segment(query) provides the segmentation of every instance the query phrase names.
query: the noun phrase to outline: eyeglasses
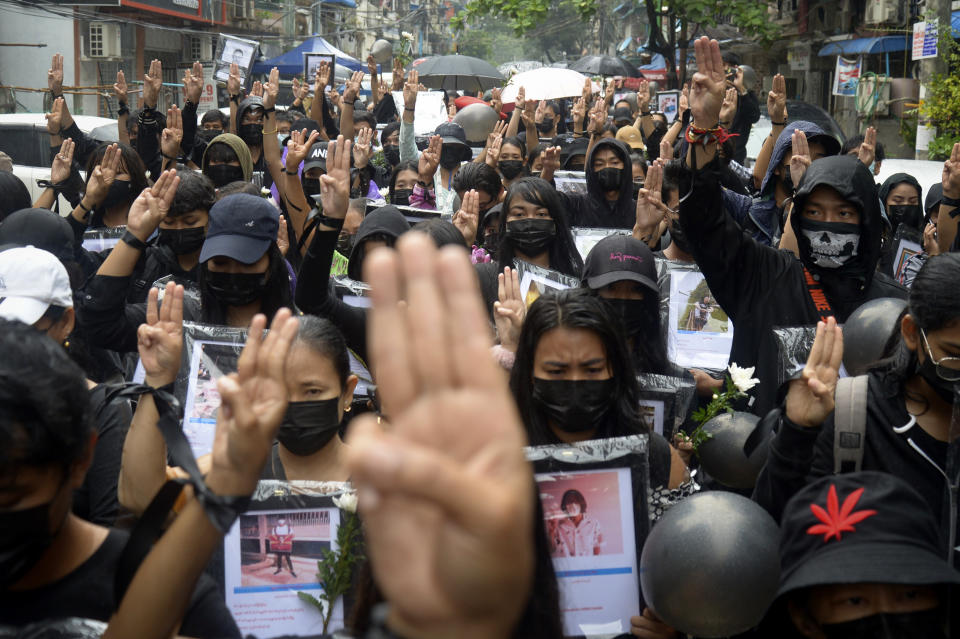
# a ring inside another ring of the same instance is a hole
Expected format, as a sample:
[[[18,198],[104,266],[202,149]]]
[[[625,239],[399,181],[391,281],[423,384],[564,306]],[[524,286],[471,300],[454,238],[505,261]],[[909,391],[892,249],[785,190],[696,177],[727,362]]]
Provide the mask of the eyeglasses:
[[[944,357],[939,359],[935,359],[924,331],[922,328],[920,331],[928,355],[935,366],[936,374],[945,381],[956,382],[960,381],[960,357]]]

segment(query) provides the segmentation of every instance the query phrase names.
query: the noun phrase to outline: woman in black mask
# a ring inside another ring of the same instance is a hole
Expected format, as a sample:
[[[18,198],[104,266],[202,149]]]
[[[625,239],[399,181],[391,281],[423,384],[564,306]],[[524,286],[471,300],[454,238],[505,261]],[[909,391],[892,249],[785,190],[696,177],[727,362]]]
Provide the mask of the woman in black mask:
[[[889,275],[897,276],[893,270],[896,248],[893,238],[902,224],[905,230],[912,229],[919,234],[923,230],[924,220],[924,213],[922,205],[922,188],[914,177],[905,173],[897,173],[887,178],[878,190],[878,196],[883,204],[889,226],[884,229],[883,244],[879,269]]]
[[[225,133],[214,138],[205,150],[202,159],[202,171],[213,183],[215,187],[219,189],[229,183],[239,181],[248,182],[252,179],[253,165],[249,149],[245,143],[236,135]]]
[[[529,174],[526,159],[526,146],[520,138],[516,137],[509,137],[504,139],[501,145],[498,163],[496,167],[502,177],[503,184],[504,188],[509,188],[514,181]]]
[[[277,434],[277,441],[263,472],[263,479],[326,481],[346,481],[349,477],[344,458],[345,448],[339,434],[341,423],[350,408],[358,378],[350,372],[349,354],[343,336],[330,321],[310,315],[300,316],[297,338],[287,355],[285,377],[289,398],[286,414]]]
[[[115,143],[110,145],[101,145],[90,155],[85,169],[87,178],[85,192],[79,204],[73,211],[68,221],[78,230],[113,228],[126,224],[126,217],[131,204],[147,185],[146,170],[142,161],[136,151],[128,145]]]
[[[397,163],[390,178],[389,186],[388,199],[390,204],[401,206],[412,206],[411,201],[411,197],[414,189],[417,185],[419,177],[418,168],[418,162],[410,161],[406,161]],[[428,191],[433,192],[431,184]]]

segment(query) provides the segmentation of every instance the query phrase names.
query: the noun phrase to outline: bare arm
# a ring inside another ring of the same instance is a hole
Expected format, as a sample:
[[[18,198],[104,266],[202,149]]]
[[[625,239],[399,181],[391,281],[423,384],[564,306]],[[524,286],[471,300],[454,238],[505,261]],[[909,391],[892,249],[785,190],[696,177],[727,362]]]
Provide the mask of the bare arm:
[[[360,71],[356,71],[352,75],[351,79],[347,83],[343,95],[343,100],[341,106],[340,129],[345,138],[353,140],[355,134],[354,127],[354,105],[360,91],[364,73]]]
[[[239,69],[237,63],[231,63],[227,86],[227,90],[229,98],[230,117],[229,130],[230,133],[237,134],[239,124],[237,121],[239,102],[241,98],[241,85]]]
[[[282,158],[282,152],[277,135],[277,126],[275,106],[279,91],[279,69],[275,66],[271,71],[267,82],[264,86],[263,104],[265,113],[263,128],[263,151],[266,164],[272,178],[277,187],[281,197],[284,197],[285,186],[286,182],[283,178],[284,165]]]
[[[766,174],[776,141],[786,126],[787,113],[786,104],[785,79],[782,75],[778,74],[774,76],[772,89],[768,94],[767,107],[772,126],[771,133],[765,141],[753,167],[753,179],[755,189],[759,189]]]

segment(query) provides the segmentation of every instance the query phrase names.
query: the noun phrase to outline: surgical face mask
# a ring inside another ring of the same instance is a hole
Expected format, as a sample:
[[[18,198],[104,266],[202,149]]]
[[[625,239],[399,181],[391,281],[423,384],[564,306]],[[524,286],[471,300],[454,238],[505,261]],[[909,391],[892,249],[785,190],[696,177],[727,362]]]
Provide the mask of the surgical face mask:
[[[218,164],[216,165],[208,165],[204,172],[211,180],[216,188],[220,188],[232,182],[244,180],[243,167],[226,164]]]
[[[843,267],[858,255],[858,250],[860,238],[860,227],[856,224],[832,222],[818,222],[801,218],[800,225],[801,233],[809,247],[809,252],[812,263],[821,268],[833,269]]]
[[[5,590],[24,576],[37,562],[51,544],[55,536],[50,529],[50,518],[52,501],[31,508],[0,513],[0,590]]]
[[[598,380],[552,380],[534,377],[532,399],[541,408],[556,427],[568,433],[582,432],[596,428],[611,406],[611,397],[615,388],[614,379]]]
[[[553,131],[554,125],[554,120],[550,119],[546,119],[536,125],[539,133],[544,135],[548,134]]]
[[[314,195],[320,195],[321,191],[320,182],[320,178],[313,178],[301,177],[301,184],[308,203],[313,202],[312,197]]]
[[[923,218],[923,212],[920,205],[892,205],[886,208],[891,225],[894,232],[901,223],[913,229],[920,229]]]
[[[206,230],[203,226],[194,228],[174,229],[159,229],[158,234],[158,240],[161,245],[169,246],[175,255],[183,255],[192,253],[200,250],[204,242]]]
[[[221,303],[227,306],[245,306],[261,298],[266,287],[266,273],[231,273],[206,270],[206,284],[213,296]]]
[[[396,189],[390,194],[391,203],[395,205],[406,206],[410,206],[410,197],[412,194],[412,189]]]
[[[131,196],[131,185],[129,181],[125,180],[115,179],[110,186],[105,198],[99,208],[106,210],[118,205],[131,203],[133,199]]]
[[[831,624],[821,624],[821,629],[826,639],[946,639],[939,609],[925,611],[895,614],[890,613],[878,614],[847,622]]]
[[[597,177],[600,188],[605,192],[617,190],[620,189],[623,169],[622,169],[608,167],[597,171]]]
[[[392,166],[397,166],[400,162],[400,156],[399,147],[396,145],[385,145],[383,147],[383,151],[385,159]]]
[[[519,160],[502,160],[498,162],[498,168],[504,179],[511,180],[519,176],[523,170],[523,162]]]
[[[457,167],[461,164],[460,153],[456,150],[452,149],[442,148],[439,164],[444,169],[450,170]]]
[[[649,317],[649,310],[650,306],[646,300],[640,299],[603,298],[605,302],[611,306],[620,317],[624,327],[626,338],[639,338],[652,323]],[[657,336],[645,335],[646,340]]]
[[[540,218],[525,218],[507,222],[505,237],[511,241],[515,249],[524,255],[532,257],[539,255],[548,250],[555,240],[556,236],[556,224],[552,219]]]
[[[249,146],[261,146],[263,138],[263,128],[261,124],[245,124],[238,127],[238,136]]]
[[[339,397],[328,400],[289,402],[284,419],[277,433],[277,440],[294,455],[305,456],[315,453],[327,445],[338,432],[340,422],[339,411]]]
[[[198,137],[204,140],[209,144],[212,140],[223,133],[223,130],[211,129],[203,129],[197,132]]]

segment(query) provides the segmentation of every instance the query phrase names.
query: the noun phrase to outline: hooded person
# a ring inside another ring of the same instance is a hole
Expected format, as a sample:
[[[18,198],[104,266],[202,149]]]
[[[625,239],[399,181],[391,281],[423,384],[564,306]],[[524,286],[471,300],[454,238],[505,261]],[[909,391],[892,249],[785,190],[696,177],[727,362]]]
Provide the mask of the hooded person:
[[[785,206],[795,189],[789,169],[789,163],[792,156],[792,135],[797,129],[806,135],[810,150],[811,160],[838,155],[841,144],[815,124],[805,121],[797,121],[788,124],[777,139],[758,195],[752,198],[725,188],[722,193],[724,207],[751,237],[761,243],[770,246],[775,246],[785,223]]]
[[[912,230],[917,234],[921,233],[925,224],[922,194],[922,187],[914,177],[906,173],[896,173],[887,178],[878,189],[878,197],[883,207],[885,224],[879,270],[884,273],[896,276],[894,264],[897,248],[894,238],[898,232],[908,232]]]
[[[263,98],[256,96],[249,96],[239,103],[237,114],[237,134],[251,150],[251,154],[258,155],[254,149],[262,149],[263,139],[263,121],[255,122],[258,115],[262,116],[263,108]]]
[[[209,178],[218,189],[232,182],[238,181],[251,182],[253,174],[253,163],[249,148],[240,137],[229,133],[224,133],[216,137],[209,143],[204,151],[201,164],[203,174]]]
[[[30,193],[25,184],[12,172],[0,171],[0,222],[12,213],[21,209],[30,208],[32,204]]]
[[[865,302],[880,297],[906,298],[906,291],[889,277],[876,272],[883,224],[871,174],[855,157],[833,156],[814,161],[806,172],[795,197],[791,224],[798,240],[799,256],[766,246],[744,233],[735,218],[723,209],[719,180],[719,161],[715,160],[696,173],[696,188],[692,188],[693,174],[688,170],[681,173],[679,192],[688,195],[681,201],[679,219],[682,231],[713,295],[736,327],[729,360],[743,367],[755,366],[760,383],[751,392],[750,411],[763,416],[774,405],[777,389],[777,349],[773,327],[810,326],[826,315],[835,315],[839,322],[845,322],[850,313]]]
[[[587,193],[560,193],[564,208],[569,212],[569,226],[632,229],[636,220],[636,203],[632,195],[632,166],[629,149],[624,142],[614,139],[599,139],[589,151],[584,169],[587,183]]]

